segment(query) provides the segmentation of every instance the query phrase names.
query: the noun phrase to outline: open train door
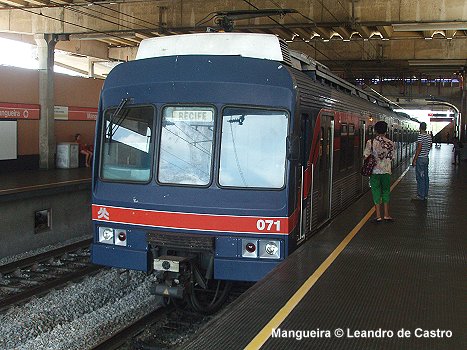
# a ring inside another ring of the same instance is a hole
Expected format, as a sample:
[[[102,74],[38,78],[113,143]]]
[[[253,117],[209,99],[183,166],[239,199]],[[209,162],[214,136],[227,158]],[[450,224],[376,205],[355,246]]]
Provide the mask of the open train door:
[[[319,226],[327,221],[331,218],[331,203],[332,185],[333,163],[334,120],[333,115],[323,114],[320,117],[318,152],[318,156],[315,168],[313,174],[314,193],[313,194],[313,204],[315,207],[317,225]]]

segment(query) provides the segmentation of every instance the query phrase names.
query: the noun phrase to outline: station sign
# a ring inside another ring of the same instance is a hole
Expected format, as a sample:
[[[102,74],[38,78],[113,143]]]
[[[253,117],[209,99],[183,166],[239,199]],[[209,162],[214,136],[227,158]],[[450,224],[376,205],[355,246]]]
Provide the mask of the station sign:
[[[54,106],[54,116],[55,120],[62,120],[83,121],[95,121],[97,118],[97,108],[81,107]]]
[[[14,119],[39,120],[40,116],[40,105],[36,104],[28,104],[6,103],[0,103],[0,119]]]
[[[447,122],[449,123],[453,121],[453,118],[449,117],[434,117],[436,118],[431,117],[430,120],[430,122]]]
[[[29,104],[7,103],[0,103],[0,119],[15,119],[38,120],[40,119],[40,104]],[[97,108],[79,107],[55,106],[54,109],[54,120],[94,121],[97,119]]]

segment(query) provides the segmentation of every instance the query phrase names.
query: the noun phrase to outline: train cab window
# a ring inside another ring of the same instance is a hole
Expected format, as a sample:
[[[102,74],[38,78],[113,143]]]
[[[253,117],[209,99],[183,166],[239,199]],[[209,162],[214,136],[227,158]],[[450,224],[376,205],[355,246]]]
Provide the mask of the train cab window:
[[[264,188],[278,189],[284,187],[286,158],[286,140],[288,129],[288,113],[281,111],[246,108],[240,108],[228,107],[223,110],[220,156],[219,182],[220,186],[227,187]]]
[[[153,154],[153,129],[155,110],[153,106],[131,106],[124,107],[119,110],[114,108],[106,111],[104,115],[103,140],[101,163],[100,167],[101,171],[100,175],[103,180],[130,182],[148,182],[151,177],[151,173]]]
[[[162,130],[160,144],[160,157],[158,171],[158,180],[160,183],[204,186],[209,184],[211,180],[211,169],[213,149],[214,121],[215,112],[213,107],[206,107],[176,106],[164,108],[162,119]]]

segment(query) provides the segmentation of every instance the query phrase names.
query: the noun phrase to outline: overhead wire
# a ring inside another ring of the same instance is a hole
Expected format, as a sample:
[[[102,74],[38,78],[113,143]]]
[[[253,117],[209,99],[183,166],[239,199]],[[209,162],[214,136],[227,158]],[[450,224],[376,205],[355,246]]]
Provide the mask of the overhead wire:
[[[186,164],[187,164],[191,167],[199,170],[200,172],[205,174],[209,176],[210,174],[203,169],[196,165],[179,157],[173,153],[170,152],[166,149],[161,147],[161,150],[166,153]],[[161,159],[166,162],[179,168],[180,169],[185,170],[185,169],[173,163],[166,159],[163,159],[161,153]]]
[[[197,149],[203,153],[208,154],[206,155],[211,155],[211,153],[207,150],[201,147],[196,146],[198,145],[193,144],[189,141],[185,139],[179,135],[170,130],[168,127],[164,127],[165,130],[170,133],[182,140],[189,145],[191,145],[195,148]]]
[[[113,9],[113,8],[97,3],[92,2],[89,0],[83,0],[85,1],[89,4],[91,4],[119,14],[136,20],[156,27],[160,29],[162,26],[158,24],[153,23],[140,18],[121,11]],[[110,17],[116,18],[115,16],[111,16],[102,12],[98,12],[99,11],[93,10],[99,13],[103,14]],[[138,24],[134,22],[129,21],[125,19],[118,19],[125,21],[129,23]],[[155,28],[151,27],[143,26],[147,29],[153,29]],[[143,25],[139,24],[138,25],[142,26]]]
[[[201,140],[199,141],[197,140],[193,137],[183,130],[176,124],[174,126],[182,133],[188,137],[188,138],[192,140],[191,144],[196,145],[204,141],[210,141],[208,140]],[[211,151],[210,150],[205,148],[201,146],[199,146],[199,147],[207,152]],[[193,130],[195,130],[194,128]]]
[[[337,21],[335,22],[340,22],[331,12],[324,4],[321,0],[318,0],[321,4],[324,9]],[[360,46],[367,56],[371,56],[370,55],[367,50],[365,50],[364,46],[358,41],[354,41],[356,44]],[[316,23],[310,18],[304,15],[299,11],[297,11],[298,14],[309,20],[316,26]],[[280,7],[278,8],[282,8],[273,0],[270,0],[274,5]],[[344,10],[346,10],[342,3],[338,0],[339,3]],[[370,45],[376,50],[376,49],[372,43],[370,41]],[[342,63],[341,65],[344,69],[348,69]],[[354,76],[352,72],[348,71],[351,76]],[[337,52],[333,49],[330,49],[335,53]],[[329,57],[325,56],[326,57],[329,59]],[[337,56],[341,57],[340,55]]]
[[[102,21],[105,22],[112,24],[128,29],[132,30],[136,30],[135,28],[124,25],[117,22],[112,21],[98,16],[94,14],[89,13],[82,10],[80,10],[74,7],[65,7],[65,9],[75,13],[81,14],[87,16],[91,18],[97,19]]]
[[[324,4],[322,0],[318,0],[321,4],[322,7],[334,18],[336,22],[345,22],[343,21],[339,21],[334,15]],[[357,43],[360,46],[367,56],[371,56],[370,55],[365,49],[363,45],[357,40],[353,42]],[[375,51],[376,49],[376,47],[369,41],[368,41],[371,46],[372,46]],[[365,40],[364,38],[361,39]],[[343,8],[342,4],[341,5]]]
[[[332,59],[325,54],[314,46],[308,42],[303,38],[299,37],[305,44],[311,47],[329,60],[333,61],[332,60]],[[282,28],[288,31],[294,35],[295,34],[294,31],[280,23],[273,18],[269,16],[267,17],[277,24]],[[253,4],[247,0],[242,0],[246,3],[252,7],[258,10],[261,10]],[[337,54],[338,53],[335,53],[339,56],[341,56]]]
[[[84,29],[96,34],[102,34],[107,36],[111,38],[114,38],[125,41],[126,39],[117,35],[108,33],[94,29],[90,27],[78,24],[68,21],[64,19],[57,18],[47,15],[43,14],[41,10],[39,10],[39,13],[20,6],[12,5],[8,5],[11,7],[15,9],[35,15],[43,17],[51,20],[56,21],[73,26]]]
[[[73,26],[87,30],[95,34],[102,34],[111,38],[122,40],[123,42],[127,42],[127,39],[118,35],[92,28],[93,27],[78,24],[62,19],[54,17],[49,15],[43,14],[41,9],[39,7],[39,12],[33,11],[21,6],[9,5],[11,7],[18,10],[46,18],[50,20],[61,22],[61,23]],[[161,26],[123,12],[113,9],[109,7],[86,0],[85,0],[88,4],[101,7],[106,9],[134,19],[141,22],[147,23],[158,28],[144,26],[135,22],[109,15],[94,9],[90,9],[88,5],[86,8],[87,10],[115,19],[144,27],[144,29],[153,30],[161,27]],[[76,9],[75,6],[66,6],[61,6],[64,10],[68,10],[80,14],[109,23],[132,30],[139,30],[143,28],[136,28],[127,26],[120,23],[109,20],[85,11]],[[53,0],[52,4],[62,5],[54,1]]]

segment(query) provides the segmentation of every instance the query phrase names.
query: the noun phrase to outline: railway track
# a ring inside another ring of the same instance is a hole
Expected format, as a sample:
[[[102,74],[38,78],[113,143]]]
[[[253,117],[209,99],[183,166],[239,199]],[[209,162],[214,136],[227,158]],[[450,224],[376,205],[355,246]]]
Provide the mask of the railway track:
[[[67,284],[71,281],[75,281],[102,269],[102,267],[94,265],[90,262],[90,252],[89,247],[91,243],[91,239],[89,239],[56,249],[34,256],[4,265],[0,266],[0,310],[22,303],[35,296],[44,294],[51,290]]]
[[[162,307],[150,313],[117,332],[93,347],[92,350],[134,350],[173,349],[180,346],[186,341],[198,330],[202,327],[215,316],[207,316],[194,312],[189,309],[181,309],[171,304],[168,306]],[[232,289],[226,304],[230,304],[243,294],[253,284],[249,283],[236,283]]]

